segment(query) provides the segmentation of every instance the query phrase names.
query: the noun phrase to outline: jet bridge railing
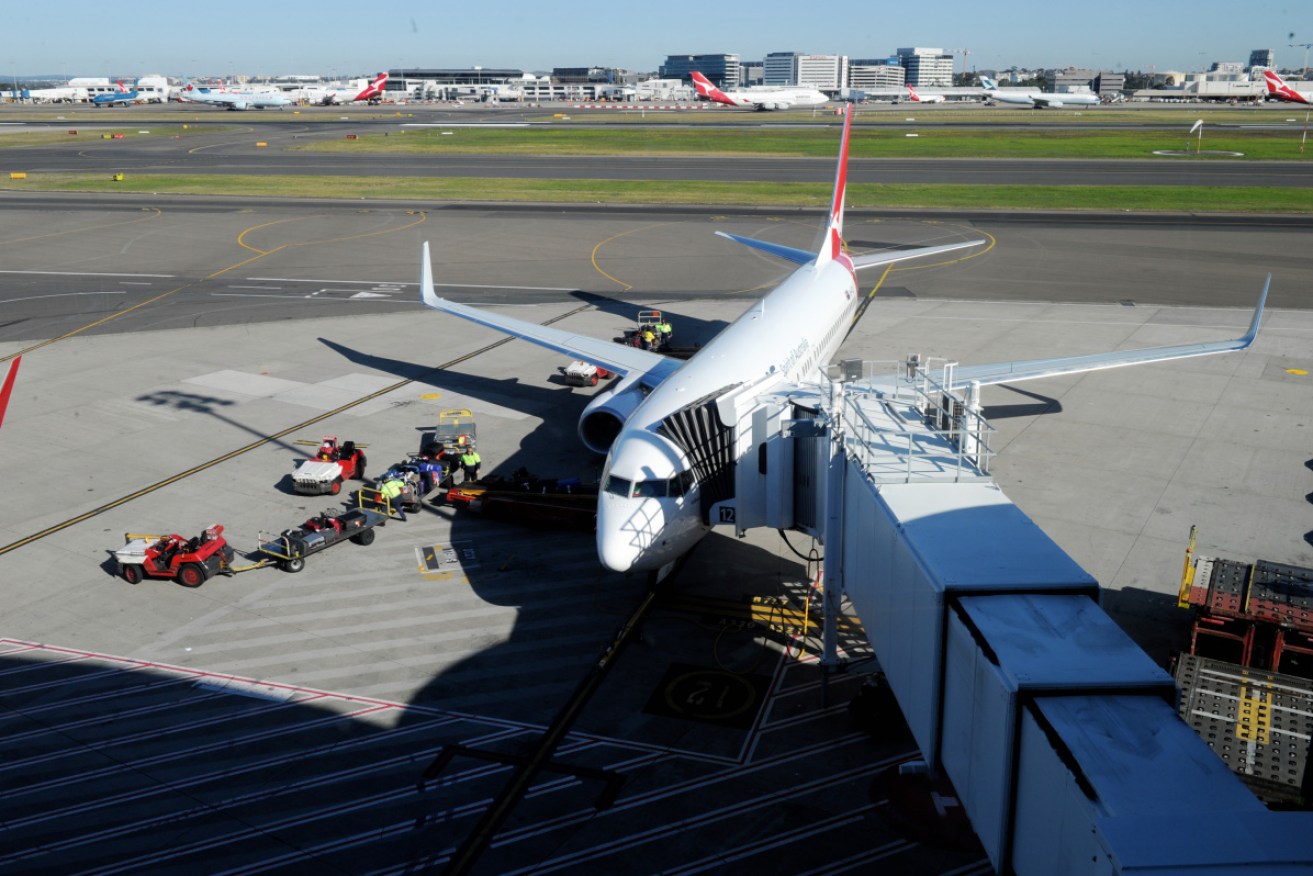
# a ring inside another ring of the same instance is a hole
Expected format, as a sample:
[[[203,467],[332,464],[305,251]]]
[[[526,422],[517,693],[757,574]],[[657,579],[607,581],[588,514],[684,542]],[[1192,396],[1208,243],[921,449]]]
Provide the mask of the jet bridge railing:
[[[824,391],[833,409],[840,394],[847,433],[845,449],[875,483],[977,479],[988,475],[993,455],[990,436],[995,430],[979,412],[978,392],[966,396],[952,390],[952,370],[957,363],[947,362],[931,367],[934,360],[924,363],[916,356],[904,361],[846,360],[824,380]]]

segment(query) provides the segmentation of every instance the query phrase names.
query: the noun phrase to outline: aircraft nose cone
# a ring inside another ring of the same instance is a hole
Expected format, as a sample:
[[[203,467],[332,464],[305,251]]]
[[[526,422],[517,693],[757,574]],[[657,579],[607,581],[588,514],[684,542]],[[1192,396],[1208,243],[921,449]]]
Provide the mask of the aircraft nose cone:
[[[599,526],[598,552],[601,563],[607,568],[613,571],[623,573],[632,570],[638,557],[638,549],[623,539],[618,537],[618,533],[611,533],[606,538]]]

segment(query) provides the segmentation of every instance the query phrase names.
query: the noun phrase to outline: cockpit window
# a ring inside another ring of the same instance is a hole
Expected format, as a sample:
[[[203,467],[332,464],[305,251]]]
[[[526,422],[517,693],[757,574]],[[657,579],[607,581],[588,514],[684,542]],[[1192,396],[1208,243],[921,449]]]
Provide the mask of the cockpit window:
[[[629,497],[631,485],[631,481],[612,475],[608,477],[604,488],[605,492],[617,495],[623,497]]]
[[[635,482],[633,486],[633,497],[667,497],[669,482],[663,479],[661,480],[645,480]]]

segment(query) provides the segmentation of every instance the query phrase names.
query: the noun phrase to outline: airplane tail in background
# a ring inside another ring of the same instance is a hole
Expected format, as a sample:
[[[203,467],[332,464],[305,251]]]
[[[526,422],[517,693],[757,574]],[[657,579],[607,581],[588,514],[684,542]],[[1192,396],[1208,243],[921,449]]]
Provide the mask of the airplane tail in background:
[[[385,84],[388,78],[388,72],[380,72],[376,77],[367,87],[363,96],[366,98],[381,96],[383,92]]]
[[[909,83],[906,87],[910,95],[910,99],[914,102],[920,102],[921,99],[914,90],[912,86]]]
[[[853,109],[849,104],[844,110],[844,125],[837,167],[836,176],[829,217],[822,243],[815,262],[818,270],[842,254],[843,233],[843,221],[846,191],[850,134]]]
[[[698,96],[708,100],[729,105],[734,104],[725,94],[698,71],[692,71],[691,76]]]
[[[1267,96],[1287,101],[1306,104],[1310,102],[1305,96],[1287,84],[1279,74],[1271,70],[1264,70],[1264,77]]]
[[[980,76],[979,78],[982,88],[988,91],[992,91],[997,89],[997,84],[990,77],[984,76]]]

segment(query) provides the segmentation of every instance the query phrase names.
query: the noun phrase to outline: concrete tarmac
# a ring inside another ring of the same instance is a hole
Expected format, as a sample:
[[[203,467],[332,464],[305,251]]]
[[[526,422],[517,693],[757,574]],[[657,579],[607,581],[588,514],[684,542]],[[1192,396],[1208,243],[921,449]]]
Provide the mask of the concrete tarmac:
[[[604,338],[619,335],[641,304],[671,311],[678,339],[710,335],[782,269],[709,233],[716,228],[807,246],[816,226],[792,217],[514,216],[501,212],[278,212],[251,205],[236,211],[104,211],[4,214],[4,356],[27,349],[1,436],[11,485],[0,513],[0,674],[4,674],[0,862],[17,871],[105,872],[290,871],[399,872],[449,862],[518,759],[524,757],[644,594],[644,582],[599,571],[590,533],[531,531],[436,506],[385,526],[372,546],[343,545],[311,558],[301,574],[261,568],[190,590],[168,581],[123,582],[108,557],[128,532],[195,534],[216,521],[242,550],[340,501],[292,494],[287,476],[304,449],[291,442],[330,434],[368,443],[371,473],[414,450],[443,407],[475,411],[486,472],[596,477],[600,464],[573,436],[576,417],[595,390],[565,387],[556,373],[564,358],[411,305],[419,241],[433,239],[439,280],[455,295]],[[1235,337],[1243,332],[1267,266],[1274,271],[1272,307],[1255,347],[1246,353],[985,389],[986,414],[997,428],[995,476],[1007,494],[1106,586],[1109,610],[1158,660],[1179,644],[1189,616],[1173,607],[1187,533],[1197,523],[1202,554],[1313,564],[1309,415],[1313,405],[1313,319],[1302,296],[1311,266],[1292,230],[877,221],[848,226],[859,249],[987,234],[994,245],[979,256],[890,272],[843,355],[898,360],[911,353],[983,362]],[[841,636],[848,672],[825,679],[815,661],[818,639],[808,622],[811,543],[760,531],[741,541],[717,533],[700,547],[580,717],[556,759],[563,771],[543,774],[473,873],[719,871],[986,873],[989,867],[954,822],[920,814],[875,780],[914,750],[895,713],[883,713],[872,735],[851,723],[846,704],[876,668],[854,617]],[[421,774],[444,749],[453,759],[428,781]],[[59,334],[121,312],[122,316],[46,345]],[[613,805],[597,808],[612,780],[620,783]]]

